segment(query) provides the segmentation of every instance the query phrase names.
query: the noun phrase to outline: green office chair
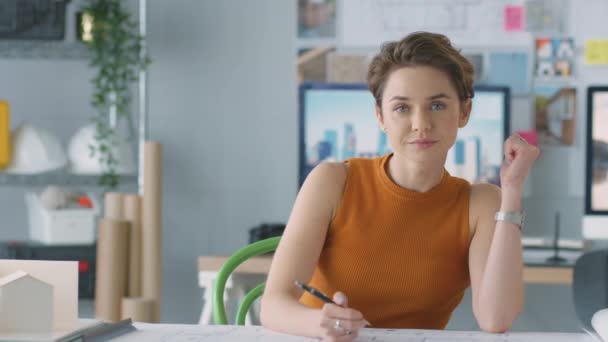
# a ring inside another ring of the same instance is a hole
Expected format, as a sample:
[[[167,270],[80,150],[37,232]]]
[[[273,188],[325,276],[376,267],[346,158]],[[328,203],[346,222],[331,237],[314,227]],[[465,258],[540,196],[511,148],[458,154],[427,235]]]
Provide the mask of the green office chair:
[[[234,253],[224,264],[218,273],[218,276],[213,287],[212,300],[212,315],[214,323],[220,325],[227,325],[228,322],[224,305],[224,293],[226,282],[231,273],[242,263],[251,257],[274,251],[277,247],[281,237],[273,237],[267,239],[258,241],[243,248]],[[238,309],[235,321],[235,325],[244,325],[246,316],[250,306],[255,300],[262,295],[265,283],[261,283],[249,292],[244,298]]]

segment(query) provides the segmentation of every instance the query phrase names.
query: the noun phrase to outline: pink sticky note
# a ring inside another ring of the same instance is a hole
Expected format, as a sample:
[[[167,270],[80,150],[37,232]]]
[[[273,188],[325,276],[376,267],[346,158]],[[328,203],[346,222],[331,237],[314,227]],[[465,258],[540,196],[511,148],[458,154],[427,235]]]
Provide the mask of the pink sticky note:
[[[516,133],[518,134],[530,144],[536,146],[538,146],[538,136],[536,131],[532,130],[527,130],[529,131],[517,131]]]
[[[524,27],[524,7],[520,5],[506,5],[504,12],[504,23],[505,31],[510,32],[523,31]]]

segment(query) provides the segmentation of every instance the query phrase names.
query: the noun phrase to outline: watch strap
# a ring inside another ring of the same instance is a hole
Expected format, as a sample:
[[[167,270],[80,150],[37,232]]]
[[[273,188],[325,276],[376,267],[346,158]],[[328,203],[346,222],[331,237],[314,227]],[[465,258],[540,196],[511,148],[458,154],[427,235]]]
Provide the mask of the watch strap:
[[[503,221],[514,224],[518,226],[521,231],[523,227],[524,217],[525,215],[523,211],[521,212],[506,212],[498,211],[495,215],[495,220],[498,221]]]

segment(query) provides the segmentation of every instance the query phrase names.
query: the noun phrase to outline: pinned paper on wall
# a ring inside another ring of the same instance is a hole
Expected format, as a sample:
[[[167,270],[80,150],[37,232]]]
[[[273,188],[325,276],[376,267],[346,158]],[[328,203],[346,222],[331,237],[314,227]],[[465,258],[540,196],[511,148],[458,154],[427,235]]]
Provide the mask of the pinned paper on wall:
[[[573,74],[573,68],[575,56],[575,47],[573,37],[540,37],[536,39],[536,76],[543,78],[560,78],[571,77]]]
[[[505,85],[510,87],[513,94],[526,94],[530,92],[530,82],[528,60],[528,54],[521,52],[505,53],[499,52],[501,53],[492,53],[489,57],[489,66],[487,73],[486,81],[488,84],[501,85]]]
[[[524,6],[518,5],[506,5],[504,11],[504,25],[505,31],[510,32],[514,32],[523,31],[524,27],[524,16],[525,10]]]
[[[535,95],[535,126],[538,136],[538,142],[541,146],[548,145],[573,145],[574,139],[576,117],[576,88],[564,88],[556,86],[538,86],[534,89]]]
[[[584,63],[587,64],[592,64],[596,65],[601,64],[608,64],[608,39],[596,39],[592,40],[588,40],[585,42]]]

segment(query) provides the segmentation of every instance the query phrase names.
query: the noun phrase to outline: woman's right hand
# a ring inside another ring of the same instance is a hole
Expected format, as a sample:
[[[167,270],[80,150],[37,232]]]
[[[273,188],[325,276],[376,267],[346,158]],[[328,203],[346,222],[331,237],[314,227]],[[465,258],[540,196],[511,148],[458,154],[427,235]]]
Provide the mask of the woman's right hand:
[[[322,307],[320,324],[321,330],[321,336],[324,341],[352,341],[358,336],[359,330],[367,325],[370,325],[359,311],[347,307],[347,298],[342,292],[336,292],[333,297],[333,301],[338,305],[327,303]]]

